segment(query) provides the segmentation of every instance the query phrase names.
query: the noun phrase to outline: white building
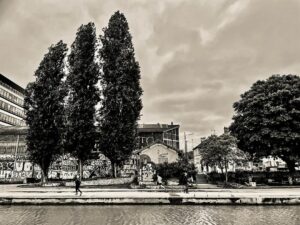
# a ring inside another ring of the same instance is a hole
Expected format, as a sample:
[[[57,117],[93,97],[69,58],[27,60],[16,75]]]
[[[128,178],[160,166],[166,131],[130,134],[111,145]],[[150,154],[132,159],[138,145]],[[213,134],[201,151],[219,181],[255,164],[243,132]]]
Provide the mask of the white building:
[[[25,120],[24,122],[25,114],[23,105],[24,103],[24,93],[25,93],[24,89],[6,77],[1,74],[0,75],[0,125],[5,126],[25,126]]]

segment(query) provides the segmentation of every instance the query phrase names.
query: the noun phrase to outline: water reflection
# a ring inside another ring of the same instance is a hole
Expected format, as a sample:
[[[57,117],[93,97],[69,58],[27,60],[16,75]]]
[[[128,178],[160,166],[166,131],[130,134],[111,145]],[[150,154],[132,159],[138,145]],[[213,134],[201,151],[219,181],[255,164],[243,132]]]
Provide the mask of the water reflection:
[[[108,225],[117,225],[121,224],[128,225],[136,225],[140,224],[159,225],[196,224],[219,225],[255,225],[272,225],[276,224],[285,225],[300,225],[300,207],[296,206],[173,206],[169,206],[0,206],[0,224],[11,225],[48,225],[52,224],[59,225],[99,225],[103,224]]]

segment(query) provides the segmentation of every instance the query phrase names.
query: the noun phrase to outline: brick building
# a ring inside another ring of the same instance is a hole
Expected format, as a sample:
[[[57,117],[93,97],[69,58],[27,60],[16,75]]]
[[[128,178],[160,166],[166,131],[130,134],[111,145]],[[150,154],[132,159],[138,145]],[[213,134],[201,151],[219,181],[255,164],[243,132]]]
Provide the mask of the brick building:
[[[157,123],[159,124],[139,124],[138,129],[138,148],[140,149],[152,144],[158,141],[164,143],[164,144],[173,148],[178,149],[180,148],[179,143],[179,125],[174,125],[173,123],[169,124],[161,124]]]

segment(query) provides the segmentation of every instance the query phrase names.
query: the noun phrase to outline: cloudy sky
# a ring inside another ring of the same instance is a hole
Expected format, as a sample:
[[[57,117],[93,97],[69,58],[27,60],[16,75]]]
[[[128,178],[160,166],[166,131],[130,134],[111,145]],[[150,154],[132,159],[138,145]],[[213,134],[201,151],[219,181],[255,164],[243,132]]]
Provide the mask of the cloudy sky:
[[[189,139],[194,145],[198,143],[200,137],[211,134],[213,130],[220,135],[224,127],[230,124],[233,113],[232,104],[239,99],[240,94],[249,89],[252,83],[259,79],[264,79],[273,74],[300,74],[300,1],[286,0],[250,0],[129,0],[125,1],[97,0],[84,1],[66,0],[0,0],[0,72],[24,87],[29,82],[34,80],[33,74],[50,45],[62,39],[69,44],[73,42],[77,28],[82,24],[92,21],[96,24],[98,36],[102,32],[102,28],[106,26],[111,15],[118,10],[124,13],[127,18],[133,38],[137,59],[140,63],[142,75],[142,86],[144,90],[143,102],[144,106],[141,121],[145,123],[168,123],[172,122],[181,124],[181,132],[185,131],[192,134]]]

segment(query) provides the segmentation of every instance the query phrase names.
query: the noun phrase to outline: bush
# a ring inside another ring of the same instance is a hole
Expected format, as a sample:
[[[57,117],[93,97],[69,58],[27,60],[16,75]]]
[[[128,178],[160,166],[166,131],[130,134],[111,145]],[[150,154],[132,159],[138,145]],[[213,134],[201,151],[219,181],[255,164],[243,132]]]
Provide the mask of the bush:
[[[156,169],[157,173],[158,174],[162,177],[164,182],[171,178],[178,178],[179,180],[179,184],[182,184],[182,177],[184,172],[188,172],[188,176],[193,176],[194,181],[197,173],[196,169],[194,165],[195,164],[190,164],[183,160],[180,160],[180,161],[168,164],[168,163],[161,164],[157,165]]]
[[[235,172],[228,172],[228,181],[231,182],[242,184],[248,183],[249,181],[249,177],[252,177],[252,181],[257,183],[258,184],[268,184],[270,179],[273,183],[279,184],[283,184],[287,182],[290,175],[288,172],[284,171],[267,172],[265,171],[254,172],[250,171],[237,171]],[[212,172],[208,174],[208,176],[209,180],[214,183],[221,182],[225,181],[224,180],[222,173]],[[293,174],[294,179],[300,178],[300,172],[298,171]]]

